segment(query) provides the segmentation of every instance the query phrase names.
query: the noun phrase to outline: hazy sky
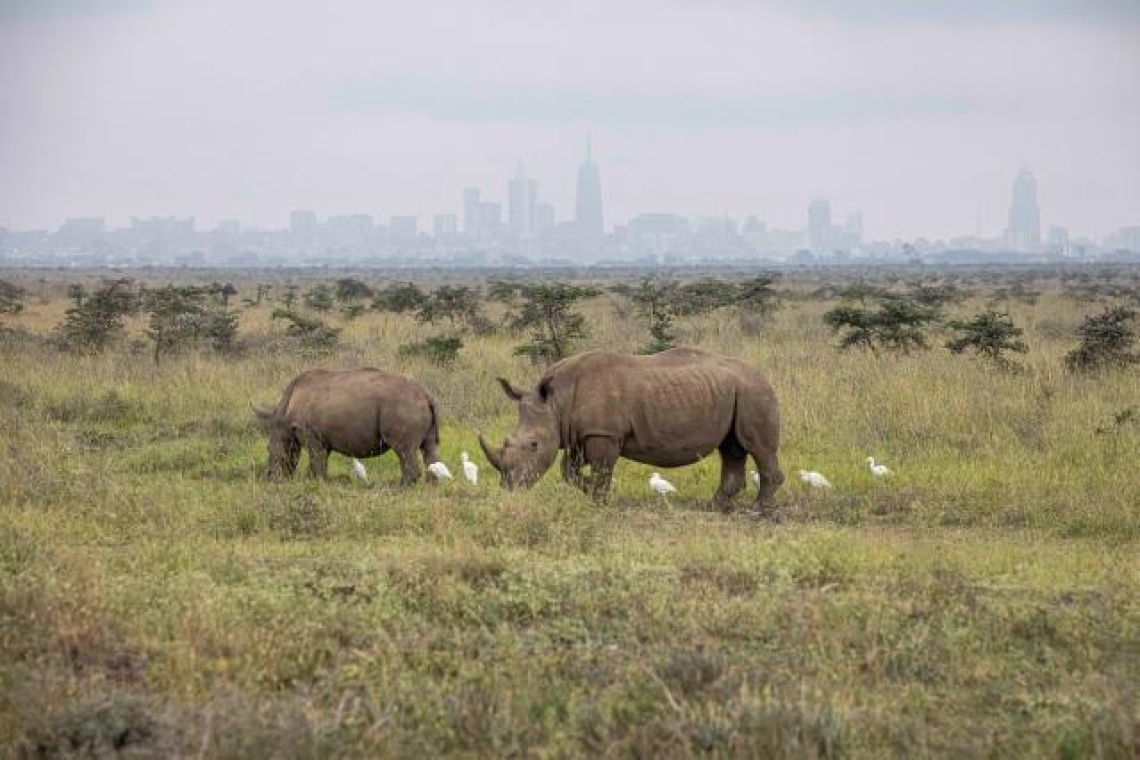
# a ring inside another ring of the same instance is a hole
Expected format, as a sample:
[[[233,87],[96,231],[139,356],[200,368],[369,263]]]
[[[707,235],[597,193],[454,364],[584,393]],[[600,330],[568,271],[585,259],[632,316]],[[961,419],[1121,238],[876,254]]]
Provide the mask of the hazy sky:
[[[101,215],[120,225],[132,215],[195,215],[203,227],[225,217],[281,228],[292,208],[376,216],[459,212],[462,187],[476,185],[491,199],[503,199],[508,175],[520,161],[562,220],[572,214],[575,173],[589,130],[601,170],[607,226],[647,211],[742,217],[753,214],[776,227],[803,227],[810,198],[830,197],[838,215],[859,208],[871,237],[904,237],[1001,232],[1014,172],[1025,162],[1037,175],[1043,222],[1097,234],[1140,221],[1140,0],[1027,0],[750,2],[725,0],[465,0],[288,2],[273,0],[0,0],[0,226],[54,228],[67,216]]]

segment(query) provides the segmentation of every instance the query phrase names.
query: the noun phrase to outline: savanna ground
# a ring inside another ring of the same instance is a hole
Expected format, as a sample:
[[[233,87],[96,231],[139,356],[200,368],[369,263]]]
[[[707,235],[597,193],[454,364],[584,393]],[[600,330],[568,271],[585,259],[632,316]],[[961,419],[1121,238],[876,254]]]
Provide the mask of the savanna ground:
[[[153,362],[141,339],[144,319],[128,320],[128,339],[97,356],[62,352],[45,340],[64,315],[69,284],[99,275],[5,272],[28,292],[22,314],[0,318],[11,331],[0,337],[0,737],[8,756],[103,755],[241,757],[405,756],[1106,757],[1140,756],[1140,426],[1125,412],[1140,405],[1136,368],[1077,375],[1062,364],[1082,317],[1121,297],[1078,292],[1054,273],[978,272],[952,275],[972,295],[946,314],[969,316],[995,296],[1026,334],[1018,372],[947,353],[943,329],[930,330],[932,349],[905,356],[841,350],[821,319],[844,275],[788,274],[778,282],[784,306],[758,325],[729,309],[676,322],[680,342],[744,358],[767,371],[782,402],[785,484],[776,499],[789,518],[780,525],[706,510],[719,476],[715,458],[666,474],[681,492],[667,509],[645,488],[649,468],[622,461],[611,502],[598,507],[551,472],[532,492],[503,493],[474,441],[477,429],[497,440],[514,425],[514,411],[492,379],[532,382],[541,370],[511,353],[519,335],[471,335],[451,368],[398,354],[398,346],[441,331],[407,316],[366,311],[351,321],[328,317],[344,331],[331,355],[278,351],[270,303],[239,307],[242,351],[230,357],[195,351]],[[274,403],[287,380],[305,368],[365,365],[412,373],[442,401],[443,455],[455,472],[464,449],[483,467],[481,483],[400,488],[394,455],[369,461],[372,486],[350,480],[347,460],[333,456],[331,480],[264,481],[265,444],[249,405]],[[647,342],[646,324],[607,293],[583,305],[591,335],[577,346],[635,350]],[[835,488],[814,492],[794,476],[799,468],[823,471]],[[260,283],[286,275],[254,272],[232,280],[245,297]],[[889,481],[873,480],[863,462],[872,454],[897,471]],[[1093,280],[1138,285],[1135,269],[1094,273]],[[155,286],[205,275],[151,272],[141,277]],[[303,287],[329,275],[296,276]]]

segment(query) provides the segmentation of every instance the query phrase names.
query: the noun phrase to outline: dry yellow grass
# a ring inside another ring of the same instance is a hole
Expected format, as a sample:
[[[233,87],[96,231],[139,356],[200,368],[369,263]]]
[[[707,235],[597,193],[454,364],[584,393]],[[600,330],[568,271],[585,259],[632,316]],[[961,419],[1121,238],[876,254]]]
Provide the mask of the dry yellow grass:
[[[370,313],[343,325],[340,348],[328,357],[306,357],[256,348],[234,358],[186,354],[155,365],[146,349],[77,357],[28,340],[3,339],[0,351],[0,732],[13,756],[123,751],[143,755],[267,756],[582,755],[855,756],[1135,756],[1140,750],[1140,551],[1140,428],[1112,423],[1115,413],[1140,405],[1136,374],[1072,375],[1060,362],[1088,305],[1070,298],[1056,279],[1036,283],[1040,299],[1008,304],[1030,347],[1019,373],[999,371],[940,349],[899,358],[839,352],[819,317],[832,303],[804,297],[824,283],[817,275],[781,284],[793,295],[758,336],[746,336],[730,313],[679,321],[680,340],[750,360],[770,374],[783,408],[785,487],[777,496],[792,518],[778,527],[704,511],[719,476],[713,459],[668,474],[681,493],[668,512],[645,489],[648,468],[621,461],[612,503],[598,507],[550,474],[530,493],[501,493],[477,448],[475,430],[498,436],[514,426],[513,410],[492,380],[500,374],[528,383],[541,371],[511,353],[516,336],[469,336],[454,368],[399,357],[400,345],[443,331],[405,316]],[[268,484],[259,478],[265,447],[248,405],[273,401],[289,378],[307,367],[361,365],[406,371],[420,378],[444,404],[444,459],[468,450],[484,466],[482,484],[399,489],[394,459],[373,459],[371,489],[349,481],[346,460],[334,456],[332,481]],[[25,312],[4,324],[45,337],[63,317],[70,274],[16,273],[29,294]],[[610,295],[587,303],[592,345],[632,351],[647,340],[643,323],[617,314]],[[255,342],[280,329],[265,306],[241,309],[241,336]],[[1017,274],[977,279],[978,293],[951,312],[970,314]],[[823,471],[836,487],[812,493],[793,476],[799,467]],[[898,476],[880,483],[865,470],[868,454],[888,462]],[[256,275],[237,284],[249,297]]]

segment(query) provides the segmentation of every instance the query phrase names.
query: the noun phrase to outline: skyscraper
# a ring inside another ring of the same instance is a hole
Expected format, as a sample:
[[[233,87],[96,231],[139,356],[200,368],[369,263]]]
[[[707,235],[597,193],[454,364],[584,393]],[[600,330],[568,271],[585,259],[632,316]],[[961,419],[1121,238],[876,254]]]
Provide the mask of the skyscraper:
[[[1006,243],[1013,249],[1019,251],[1028,251],[1040,247],[1040,217],[1037,199],[1037,188],[1035,178],[1027,167],[1023,167],[1015,177],[1012,188],[1008,227],[1006,233]]]
[[[512,237],[517,241],[526,240],[535,237],[537,196],[537,182],[525,175],[520,165],[515,175],[510,178],[508,186],[508,219]]]
[[[306,249],[312,248],[316,242],[319,224],[316,213],[308,210],[295,210],[290,213],[290,232],[293,244]]]
[[[437,241],[446,241],[453,240],[457,234],[457,220],[455,214],[437,214],[433,216],[433,234]]]
[[[576,200],[576,222],[578,234],[583,254],[595,253],[600,249],[604,236],[600,176],[598,168],[593,162],[591,141],[588,136],[586,146],[586,155],[585,160],[578,170]]]
[[[463,232],[468,240],[478,240],[481,236],[481,221],[482,215],[480,197],[480,191],[475,188],[466,188],[463,194],[464,203],[463,208]]]
[[[830,201],[823,199],[816,199],[811,201],[808,208],[808,223],[809,245],[812,250],[817,251],[825,250],[830,246],[832,225]]]

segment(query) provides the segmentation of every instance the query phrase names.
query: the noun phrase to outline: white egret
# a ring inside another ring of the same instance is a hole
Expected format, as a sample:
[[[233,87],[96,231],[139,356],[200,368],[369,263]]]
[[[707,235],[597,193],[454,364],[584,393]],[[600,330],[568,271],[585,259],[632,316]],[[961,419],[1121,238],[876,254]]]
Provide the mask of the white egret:
[[[649,480],[649,487],[663,498],[667,503],[667,498],[668,494],[677,492],[677,489],[668,481],[661,477],[659,473],[653,472]]]
[[[427,470],[438,479],[452,479],[452,475],[446,464],[441,461],[436,461],[427,466]]]
[[[814,471],[799,470],[799,478],[804,482],[815,488],[831,488],[831,484],[821,473]]]
[[[357,459],[353,458],[352,463],[352,473],[357,479],[364,483],[368,483],[368,475],[364,464]]]
[[[463,473],[468,482],[473,485],[477,485],[478,475],[478,468],[476,464],[470,460],[468,453],[462,450],[461,455]]]
[[[872,474],[876,477],[885,477],[893,475],[893,471],[881,463],[877,464],[873,457],[867,457],[866,461]]]

